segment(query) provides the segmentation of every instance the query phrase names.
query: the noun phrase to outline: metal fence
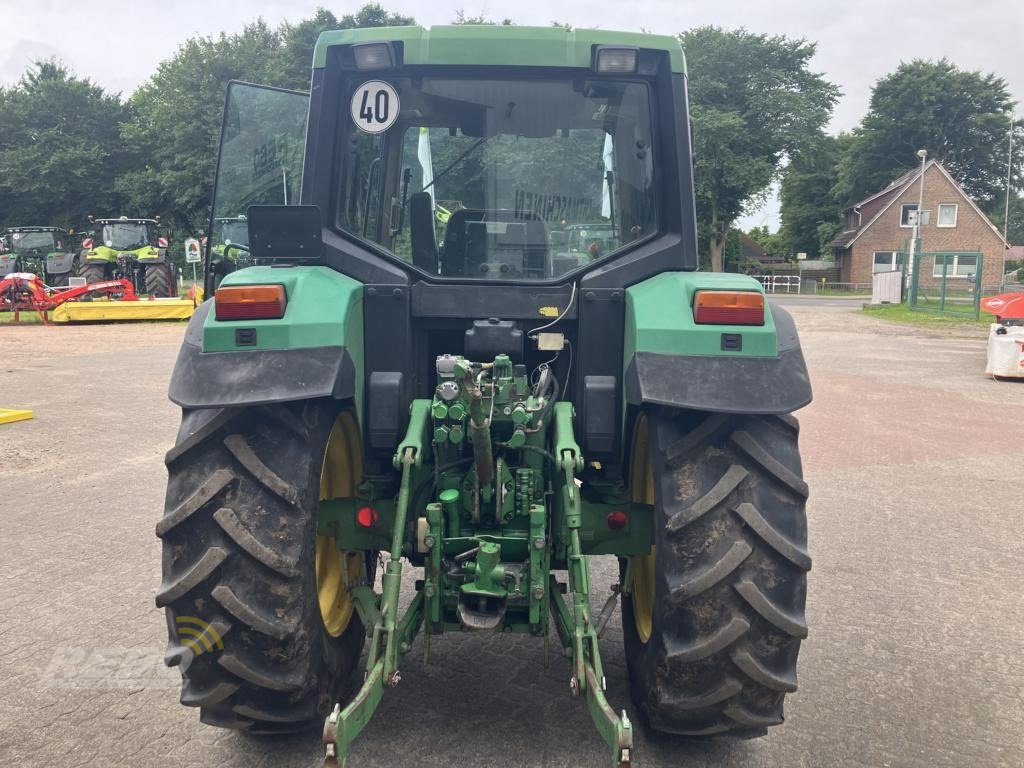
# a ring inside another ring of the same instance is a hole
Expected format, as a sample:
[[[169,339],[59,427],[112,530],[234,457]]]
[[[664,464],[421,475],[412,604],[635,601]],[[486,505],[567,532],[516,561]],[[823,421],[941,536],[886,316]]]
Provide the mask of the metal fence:
[[[839,282],[823,282],[817,281],[813,283],[813,294],[818,295],[853,296],[870,295],[872,288],[871,283]]]
[[[868,283],[839,282],[813,279],[804,279],[800,276],[794,275],[764,275],[758,277],[767,293],[802,294],[807,295],[834,296],[847,296],[870,295],[872,286]]]
[[[910,309],[968,316],[976,319],[980,317],[981,279],[983,272],[983,254],[979,251],[954,251],[948,252],[924,252],[914,254],[912,275],[909,288],[908,303]]]
[[[759,278],[767,293],[801,293],[801,288],[802,280],[800,276],[788,275],[764,275]]]

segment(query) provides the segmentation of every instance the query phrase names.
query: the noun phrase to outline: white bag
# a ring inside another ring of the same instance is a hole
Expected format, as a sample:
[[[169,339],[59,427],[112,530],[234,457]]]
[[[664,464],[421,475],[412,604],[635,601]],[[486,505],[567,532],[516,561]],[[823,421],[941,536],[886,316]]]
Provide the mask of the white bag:
[[[986,374],[995,376],[1024,378],[1024,326],[1003,326],[999,324],[991,324],[990,329]],[[996,333],[1000,329],[1004,329],[1006,333]]]

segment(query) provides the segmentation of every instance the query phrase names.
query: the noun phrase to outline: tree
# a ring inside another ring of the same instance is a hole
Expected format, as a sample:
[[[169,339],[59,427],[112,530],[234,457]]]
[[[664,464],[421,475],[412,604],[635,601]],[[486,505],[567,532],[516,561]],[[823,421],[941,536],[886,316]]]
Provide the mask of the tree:
[[[786,159],[798,156],[819,137],[839,94],[838,88],[807,68],[816,46],[806,40],[754,34],[742,29],[731,31],[709,26],[696,28],[680,35],[688,61],[691,112],[694,123],[695,167],[695,191],[698,221],[708,245],[712,270],[721,271],[726,234],[733,221],[748,207],[760,201],[779,174]]]
[[[879,80],[873,90],[868,113],[854,133],[852,142],[843,155],[834,192],[843,205],[851,204],[881,189],[896,177],[918,166],[917,150],[926,148],[929,158],[940,161],[971,197],[984,205],[992,201],[1005,188],[1008,134],[1015,104],[1004,80],[993,74],[960,70],[946,59],[931,61],[917,59],[900,65],[894,72]],[[1019,155],[1013,174],[1013,186],[1019,190],[1024,184],[1024,155]],[[1014,123],[1015,145],[1024,147],[1024,120]]]
[[[380,4],[372,3],[364,6],[354,14],[346,14],[340,20],[329,10],[319,6],[313,16],[296,24],[283,23],[279,30],[282,40],[282,46],[278,54],[275,69],[277,74],[276,80],[285,87],[304,90],[309,88],[311,68],[316,41],[320,34],[325,31],[341,29],[412,25],[416,23],[412,17],[389,13]]]
[[[134,161],[132,171],[121,178],[120,187],[138,210],[165,213],[181,231],[195,232],[204,227],[212,205],[211,195],[225,91],[228,81],[274,82],[274,57],[281,47],[280,34],[258,19],[237,34],[192,39],[183,44],[172,58],[161,63],[156,73],[133,94],[134,119],[123,127],[122,135]]]
[[[1011,194],[1009,202],[1009,223],[1006,229],[1008,242],[1012,245],[1024,245],[1024,197],[1019,194]],[[988,216],[1002,234],[1006,210],[1005,189],[1003,195],[999,195],[988,208]]]
[[[781,231],[773,233],[770,232],[767,225],[753,227],[745,234],[752,240],[763,248],[766,254],[773,256],[785,256],[788,252],[788,245]]]
[[[337,19],[331,12],[320,7],[310,19],[272,29],[261,18],[245,27],[241,33],[194,39],[183,44],[131,98],[136,118],[124,128],[123,137],[133,156],[135,169],[121,178],[121,188],[139,208],[170,213],[179,229],[194,233],[206,225],[212,205],[212,188],[225,92],[229,80],[241,80],[302,90],[308,90],[315,43],[320,33],[328,29],[412,24],[414,19],[386,12],[379,4],[367,4],[355,13]]]
[[[453,23],[457,25],[492,25],[511,26],[515,23],[509,18],[505,18],[500,21],[495,21],[482,15],[472,16],[466,16],[464,9],[456,9],[456,17]]]
[[[0,90],[0,203],[5,225],[45,225],[77,228],[83,225],[88,212],[107,213],[117,206],[115,180],[125,161],[119,135],[119,126],[129,113],[117,95],[109,94],[89,80],[75,77],[63,64],[55,61],[36,61],[13,88]]]
[[[793,158],[783,173],[780,189],[780,213],[781,223],[780,236],[785,250],[792,253],[805,252],[817,257],[827,252],[827,244],[835,235],[841,226],[841,206],[831,192],[838,180],[838,164],[844,150],[852,140],[851,135],[845,133],[835,137],[823,135],[802,153]]]

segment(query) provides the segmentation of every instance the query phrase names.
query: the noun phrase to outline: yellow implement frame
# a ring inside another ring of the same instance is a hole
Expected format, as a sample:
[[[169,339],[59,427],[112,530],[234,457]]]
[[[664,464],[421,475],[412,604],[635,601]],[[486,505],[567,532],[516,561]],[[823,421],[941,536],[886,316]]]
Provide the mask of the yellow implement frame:
[[[26,409],[10,409],[0,408],[0,424],[12,423],[14,422],[32,419],[34,416],[34,411]]]
[[[57,307],[50,312],[51,319],[55,322],[120,321],[137,320],[162,320],[189,319],[194,312],[195,304],[192,299],[167,299],[128,301],[93,301],[89,302],[69,301]]]

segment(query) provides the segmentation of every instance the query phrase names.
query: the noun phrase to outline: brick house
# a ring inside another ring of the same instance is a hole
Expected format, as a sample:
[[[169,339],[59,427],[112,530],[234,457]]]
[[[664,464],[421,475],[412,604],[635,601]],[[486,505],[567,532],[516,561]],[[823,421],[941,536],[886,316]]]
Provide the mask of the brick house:
[[[940,257],[923,261],[920,277],[922,285],[940,282],[944,266],[948,278],[956,283],[963,282],[965,291],[977,270],[977,258],[967,254],[980,251],[983,256],[982,288],[994,288],[1000,285],[1006,243],[997,229],[939,162],[931,160],[924,167],[923,206],[925,220],[921,227],[921,252],[963,253],[946,257],[947,263],[943,265]],[[840,271],[840,281],[847,283],[870,283],[874,272],[895,270],[902,267],[901,256],[913,235],[913,215],[917,210],[920,192],[921,168],[893,180],[885,189],[844,210],[845,228],[829,243]]]

